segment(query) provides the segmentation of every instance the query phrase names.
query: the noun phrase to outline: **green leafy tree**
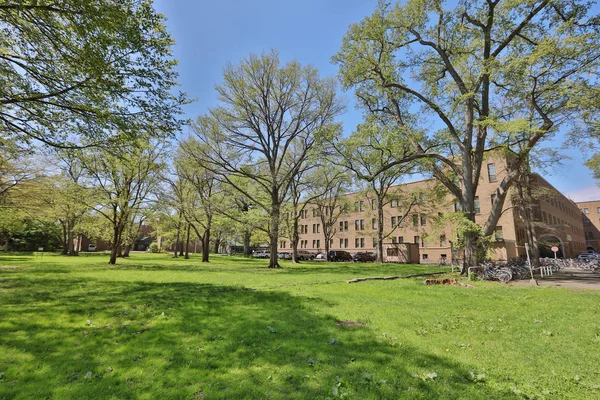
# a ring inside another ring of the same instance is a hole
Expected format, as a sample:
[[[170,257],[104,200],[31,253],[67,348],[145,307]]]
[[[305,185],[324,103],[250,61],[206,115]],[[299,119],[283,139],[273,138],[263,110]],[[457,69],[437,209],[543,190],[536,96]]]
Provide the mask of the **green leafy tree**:
[[[432,133],[425,135],[405,132],[414,152],[405,159],[398,159],[383,168],[415,159],[426,160],[428,169],[455,197],[470,220],[474,222],[476,193],[486,152],[498,148],[512,150],[511,164],[524,163],[530,151],[562,125],[581,120],[585,99],[597,91],[597,73],[600,62],[600,43],[599,18],[591,15],[591,4],[574,1],[461,1],[452,5],[436,0],[409,0],[402,4],[392,5],[381,2],[373,14],[350,28],[344,39],[341,51],[334,57],[344,88],[355,88],[358,100],[368,113],[402,127],[428,120]],[[491,213],[483,228],[484,236],[489,236],[495,229],[506,196],[518,175],[519,168],[513,165],[499,183]],[[477,238],[467,231],[464,269],[476,262]]]
[[[38,141],[51,146],[66,147],[77,145],[104,144],[118,132],[133,136],[138,132],[168,134],[178,130],[182,122],[178,118],[181,104],[187,101],[183,94],[173,94],[172,90],[176,85],[177,74],[174,70],[176,63],[171,54],[173,42],[164,25],[164,17],[153,9],[152,0],[96,0],[30,1],[8,0],[0,3],[0,129],[2,141],[16,141],[22,144]]]
[[[335,80],[320,78],[316,69],[293,62],[282,65],[276,52],[261,56],[251,55],[237,65],[229,65],[225,70],[223,84],[216,86],[221,105],[210,110],[209,115],[200,118],[192,126],[197,139],[204,145],[190,154],[199,159],[202,165],[222,177],[224,181],[244,194],[252,203],[266,212],[270,216],[269,237],[271,254],[268,268],[280,268],[277,255],[281,210],[294,177],[304,166],[311,150],[335,131],[334,119],[342,108],[336,97]],[[241,177],[255,182],[267,196],[267,202],[238,186],[234,177]]]
[[[115,264],[125,242],[127,230],[134,221],[138,221],[151,196],[158,185],[160,172],[164,167],[163,155],[166,149],[153,142],[135,142],[131,145],[108,150],[96,149],[82,157],[89,192],[95,194],[88,199],[88,205],[109,221],[112,229],[110,264]]]
[[[377,252],[376,250],[377,262],[383,262],[383,243],[403,222],[413,208],[419,201],[419,197],[415,193],[405,194],[395,191],[391,194],[390,189],[401,182],[402,178],[416,171],[416,163],[400,163],[386,168],[396,160],[411,152],[408,143],[402,140],[403,135],[399,134],[397,126],[388,126],[371,119],[369,122],[359,125],[356,130],[346,139],[334,146],[341,157],[342,163],[354,175],[359,187],[362,187],[367,198],[371,199],[371,209],[376,215],[376,224],[373,228],[376,232]],[[384,207],[392,202],[402,208],[402,214],[398,215],[396,224],[385,230],[384,213]]]

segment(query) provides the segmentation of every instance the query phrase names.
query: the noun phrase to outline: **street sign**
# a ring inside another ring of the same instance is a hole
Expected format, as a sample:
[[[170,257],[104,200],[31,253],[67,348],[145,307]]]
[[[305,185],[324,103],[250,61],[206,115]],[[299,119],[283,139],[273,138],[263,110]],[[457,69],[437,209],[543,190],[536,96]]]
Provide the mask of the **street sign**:
[[[556,246],[552,246],[551,249],[554,253],[554,257],[556,260],[557,256],[556,253],[558,252],[559,248]]]

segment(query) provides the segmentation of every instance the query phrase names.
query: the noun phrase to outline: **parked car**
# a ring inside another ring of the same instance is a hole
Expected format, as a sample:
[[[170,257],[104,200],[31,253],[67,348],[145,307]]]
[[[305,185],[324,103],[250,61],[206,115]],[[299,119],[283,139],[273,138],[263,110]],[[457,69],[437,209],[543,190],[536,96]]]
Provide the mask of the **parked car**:
[[[270,258],[270,253],[269,251],[261,250],[262,251],[257,251],[253,252],[252,257],[257,258]]]
[[[350,253],[346,251],[337,250],[335,251],[330,251],[328,256],[328,260],[331,261],[353,261],[353,257]]]
[[[324,253],[319,253],[315,256],[315,260],[325,260],[326,258],[326,254]]]
[[[96,250],[96,245],[94,244],[88,244],[88,252],[95,252]]]
[[[600,254],[592,253],[582,253],[576,258],[579,260],[585,260],[600,259]]]
[[[377,259],[376,258],[375,254],[367,252],[358,252],[354,254],[353,259],[354,262],[373,262]]]
[[[285,252],[283,251],[278,253],[278,258],[281,259],[291,259],[292,257],[292,253],[290,252]]]
[[[315,254],[312,253],[306,250],[298,250],[297,252],[297,256],[298,260],[312,260],[315,258]]]

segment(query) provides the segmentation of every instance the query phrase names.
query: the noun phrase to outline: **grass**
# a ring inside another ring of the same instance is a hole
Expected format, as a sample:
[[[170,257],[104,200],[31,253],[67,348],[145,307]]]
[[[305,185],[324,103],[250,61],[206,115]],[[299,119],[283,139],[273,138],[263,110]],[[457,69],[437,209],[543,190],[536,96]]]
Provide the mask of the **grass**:
[[[108,267],[106,255],[70,257],[8,254],[0,256],[0,398],[155,399],[241,399],[245,398],[302,399],[348,398],[353,399],[422,399],[600,398],[600,293],[592,291],[508,286],[477,281],[476,288],[424,286],[421,278],[348,284],[344,281],[352,277],[417,273],[440,269],[430,266],[323,263],[285,264],[282,270],[267,270],[263,260],[215,256],[210,264],[201,264],[199,258],[184,260],[162,255],[137,255]],[[338,321],[361,321],[365,326],[341,326]]]

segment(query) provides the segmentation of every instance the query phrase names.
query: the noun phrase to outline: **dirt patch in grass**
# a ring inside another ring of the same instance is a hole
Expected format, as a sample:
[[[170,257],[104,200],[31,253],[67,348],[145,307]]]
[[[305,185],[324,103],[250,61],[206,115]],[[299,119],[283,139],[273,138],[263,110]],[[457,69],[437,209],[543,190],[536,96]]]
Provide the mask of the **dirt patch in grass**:
[[[457,279],[451,278],[445,278],[441,279],[428,279],[424,280],[424,284],[427,285],[439,285],[454,286],[458,286],[470,288],[474,288],[474,286],[457,281]]]

